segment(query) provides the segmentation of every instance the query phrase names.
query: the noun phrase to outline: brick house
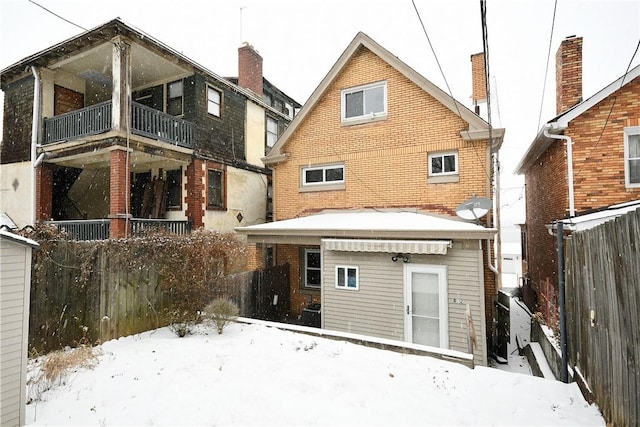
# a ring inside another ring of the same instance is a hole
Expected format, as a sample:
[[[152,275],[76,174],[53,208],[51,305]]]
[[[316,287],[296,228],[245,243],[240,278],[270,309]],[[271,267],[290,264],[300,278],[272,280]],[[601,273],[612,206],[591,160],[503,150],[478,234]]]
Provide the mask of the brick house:
[[[489,126],[484,120],[417,73],[362,32],[358,33],[264,160],[274,171],[274,223],[237,228],[255,247],[256,260],[265,250],[276,264],[290,264],[290,314],[297,317],[312,304],[321,303],[321,327],[326,328],[468,352],[466,308],[470,308],[477,336],[475,362],[486,366],[496,280],[486,261],[491,258],[486,250],[496,232],[487,216],[477,223],[458,220],[455,208],[475,195],[492,198],[492,156],[500,147],[505,129],[493,129],[494,145],[489,143]]]
[[[555,222],[564,219],[571,223],[571,219],[615,205],[640,199],[640,66],[633,68],[629,72],[587,99],[582,99],[582,37],[571,36],[562,42],[556,54],[556,111],[558,115],[547,122],[538,133],[516,168],[516,173],[525,175],[527,211],[523,245],[526,246],[523,269],[528,277],[524,288],[525,300],[530,309],[543,312],[547,320],[553,323],[557,317],[557,237],[550,234],[549,230]]]
[[[167,46],[116,18],[102,25],[21,60],[0,72],[1,86],[5,94],[3,138],[0,151],[2,172],[0,212],[6,213],[19,227],[45,220],[52,220],[78,238],[117,238],[140,232],[148,227],[160,226],[179,232],[201,227],[230,231],[235,226],[264,222],[267,216],[270,173],[261,159],[290,122],[300,105],[262,77],[262,58],[252,46],[244,43],[238,50],[239,77],[232,80],[221,77]]]

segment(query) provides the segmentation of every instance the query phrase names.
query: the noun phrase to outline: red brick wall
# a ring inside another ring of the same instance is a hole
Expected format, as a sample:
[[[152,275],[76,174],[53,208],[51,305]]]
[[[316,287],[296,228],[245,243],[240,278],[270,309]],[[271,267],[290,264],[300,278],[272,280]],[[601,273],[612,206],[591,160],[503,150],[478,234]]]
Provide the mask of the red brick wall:
[[[250,44],[243,44],[238,50],[238,85],[251,90],[259,95],[263,95],[263,76],[262,67],[263,59],[255,49]]]
[[[204,226],[203,217],[204,219],[204,208],[206,201],[205,191],[204,172],[205,162],[199,159],[195,159],[187,166],[186,173],[186,186],[187,190],[186,203],[186,216],[193,224],[194,229],[200,228]]]
[[[556,54],[556,113],[559,114],[565,111],[582,100],[582,43],[583,41],[581,37],[574,37],[563,40]]]
[[[300,284],[302,279],[303,269],[300,264],[300,247],[293,245],[278,245],[276,251],[276,265],[282,265],[289,262],[290,266],[290,308],[292,316],[298,316],[302,313],[302,309],[311,302],[320,302],[320,290],[310,290],[302,289]]]
[[[479,53],[471,55],[472,77],[472,100],[476,101],[487,100],[486,84],[485,61],[485,57],[484,53]]]
[[[44,163],[36,168],[36,221],[47,221],[52,219],[52,205],[53,201],[52,197],[53,191],[53,174],[54,166],[49,164]]]
[[[122,150],[113,150],[110,156],[110,219],[110,238],[114,239],[119,238],[128,237],[128,232],[126,215],[128,214],[127,209],[127,200],[130,200],[130,188],[127,176],[130,169],[127,165],[128,160],[126,151]]]
[[[573,143],[574,195],[576,214],[640,198],[640,188],[629,189],[625,188],[624,163],[624,127],[640,125],[640,77],[593,107],[571,122],[564,135],[571,136]],[[557,295],[557,238],[548,234],[546,225],[569,216],[566,152],[564,141],[556,141],[550,147],[527,172],[525,179],[526,185],[528,265],[532,288],[537,296],[526,301],[530,308],[548,313],[548,319],[554,318]]]

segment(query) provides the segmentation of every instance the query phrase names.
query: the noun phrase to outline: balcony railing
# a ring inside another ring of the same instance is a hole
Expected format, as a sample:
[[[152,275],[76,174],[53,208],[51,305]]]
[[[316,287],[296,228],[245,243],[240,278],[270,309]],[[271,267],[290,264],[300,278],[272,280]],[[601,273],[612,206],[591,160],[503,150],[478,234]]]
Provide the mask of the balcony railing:
[[[108,131],[112,129],[112,105],[111,100],[50,118],[44,118],[44,144],[75,139]],[[131,133],[144,136],[188,148],[193,148],[194,142],[194,127],[191,123],[146,106],[133,102],[131,109]]]
[[[132,102],[132,108],[131,121],[132,133],[164,141],[173,143],[179,146],[189,148],[193,148],[193,124],[184,120],[175,118],[175,117],[138,103]]]
[[[71,240],[81,241],[102,240],[109,240],[110,224],[110,219],[97,219],[95,220],[78,220],[54,221],[48,222],[57,228],[59,232],[65,232]],[[182,220],[146,219],[131,219],[130,224],[131,236],[142,236],[151,232],[162,230],[179,235],[190,234],[192,226],[190,221]]]
[[[45,118],[44,123],[44,144],[77,138],[101,133],[111,129],[112,123],[111,116],[112,106],[111,101],[106,101],[89,107],[73,111],[50,118]]]

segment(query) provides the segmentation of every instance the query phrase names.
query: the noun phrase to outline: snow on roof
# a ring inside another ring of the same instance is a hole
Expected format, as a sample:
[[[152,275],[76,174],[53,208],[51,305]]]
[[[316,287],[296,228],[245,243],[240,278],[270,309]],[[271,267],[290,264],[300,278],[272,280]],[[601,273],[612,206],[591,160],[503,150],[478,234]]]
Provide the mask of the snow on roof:
[[[495,232],[495,229],[489,229],[473,223],[467,222],[414,212],[355,211],[347,212],[326,212],[302,217],[243,227],[236,228],[237,231],[249,234],[258,231],[264,232],[269,231],[277,232],[290,231],[321,231],[332,230],[362,232],[367,231],[392,231],[404,232],[408,231],[425,232],[443,231],[460,232]]]
[[[0,213],[0,227],[11,229],[16,229],[18,228],[14,221],[12,220],[8,214],[4,213]]]
[[[640,208],[640,200],[633,201],[610,206],[603,210],[586,214],[563,220],[562,222],[574,231],[580,231],[592,228],[605,222],[610,221],[622,215]]]
[[[3,228],[0,228],[0,238],[6,238],[17,243],[29,246],[35,249],[39,249],[39,244],[32,240],[11,232]]]

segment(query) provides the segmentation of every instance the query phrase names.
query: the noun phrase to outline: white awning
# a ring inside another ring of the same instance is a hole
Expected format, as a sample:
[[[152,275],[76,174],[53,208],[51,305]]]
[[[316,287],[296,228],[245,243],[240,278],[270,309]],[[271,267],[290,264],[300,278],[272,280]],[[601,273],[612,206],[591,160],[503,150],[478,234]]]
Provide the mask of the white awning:
[[[360,239],[322,239],[322,244],[325,250],[335,251],[358,252],[373,252],[396,253],[426,254],[447,255],[447,249],[451,247],[451,240],[382,240]]]

